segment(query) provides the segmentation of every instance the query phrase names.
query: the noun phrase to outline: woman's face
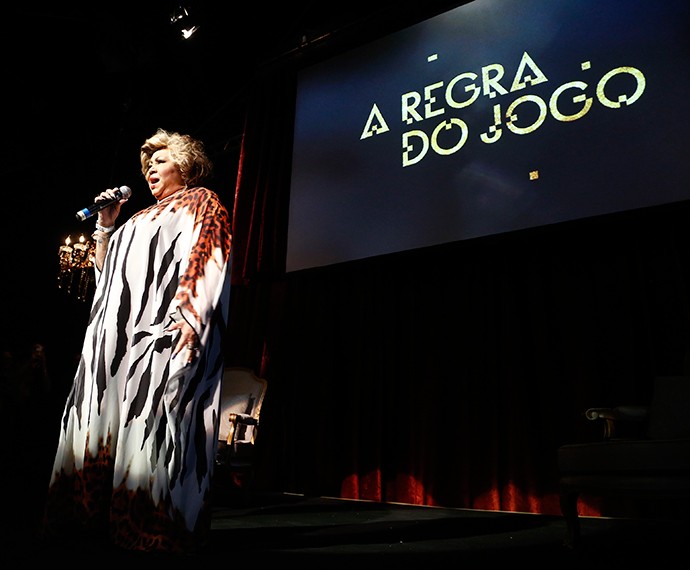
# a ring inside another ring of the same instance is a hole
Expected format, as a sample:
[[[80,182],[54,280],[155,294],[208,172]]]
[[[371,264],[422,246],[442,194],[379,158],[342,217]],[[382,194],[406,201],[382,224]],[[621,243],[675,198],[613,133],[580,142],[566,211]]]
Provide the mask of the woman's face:
[[[185,186],[180,173],[170,157],[170,153],[168,149],[161,149],[153,153],[146,175],[146,179],[152,194],[159,201],[171,195]]]

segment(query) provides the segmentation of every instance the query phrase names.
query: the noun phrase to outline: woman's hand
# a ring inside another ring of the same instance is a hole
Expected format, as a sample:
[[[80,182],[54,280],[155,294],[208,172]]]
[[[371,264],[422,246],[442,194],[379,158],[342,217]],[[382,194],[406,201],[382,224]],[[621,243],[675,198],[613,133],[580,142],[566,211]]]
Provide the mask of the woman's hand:
[[[173,358],[182,352],[186,362],[191,363],[199,354],[200,350],[198,337],[192,326],[186,320],[181,320],[170,325],[166,330],[169,331],[180,330],[181,332],[178,342],[173,351]]]
[[[98,212],[98,224],[105,227],[109,227],[113,226],[120,212],[121,205],[128,200],[126,198],[112,203],[112,204]],[[117,198],[116,192],[119,192],[119,188],[114,188],[105,190],[95,197],[95,201],[98,202],[104,200],[116,200]]]

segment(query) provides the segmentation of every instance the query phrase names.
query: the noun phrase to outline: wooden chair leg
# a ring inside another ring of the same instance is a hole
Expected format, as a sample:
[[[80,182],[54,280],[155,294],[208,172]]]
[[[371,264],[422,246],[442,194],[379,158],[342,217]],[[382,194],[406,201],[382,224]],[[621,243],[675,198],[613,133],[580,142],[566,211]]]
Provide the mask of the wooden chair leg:
[[[571,489],[563,489],[560,494],[560,507],[566,523],[567,533],[564,542],[565,546],[572,549],[578,548],[580,544],[580,523],[578,509],[578,501],[579,491]]]

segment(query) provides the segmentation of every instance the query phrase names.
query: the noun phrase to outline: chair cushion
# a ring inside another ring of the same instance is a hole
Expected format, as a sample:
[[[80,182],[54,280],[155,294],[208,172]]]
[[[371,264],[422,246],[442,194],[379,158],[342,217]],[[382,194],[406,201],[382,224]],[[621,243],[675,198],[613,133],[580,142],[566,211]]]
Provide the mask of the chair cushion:
[[[561,474],[595,474],[629,472],[656,473],[690,472],[690,438],[686,439],[626,440],[611,440],[592,443],[569,444],[561,446],[558,450],[558,464]]]

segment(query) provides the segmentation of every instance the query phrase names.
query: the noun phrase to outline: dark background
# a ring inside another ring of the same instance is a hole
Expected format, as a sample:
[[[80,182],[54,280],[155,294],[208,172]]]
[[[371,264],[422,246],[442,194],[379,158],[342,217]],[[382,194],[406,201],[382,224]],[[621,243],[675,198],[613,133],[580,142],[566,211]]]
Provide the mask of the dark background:
[[[199,34],[183,42],[168,19],[181,3],[173,1],[120,2],[110,1],[80,4],[33,2],[7,8],[8,24],[3,40],[4,114],[2,169],[4,182],[2,242],[11,254],[2,277],[2,343],[23,356],[32,342],[43,342],[58,377],[70,377],[74,353],[80,350],[88,305],[57,288],[58,248],[68,235],[73,240],[92,231],[92,220],[79,222],[74,213],[91,203],[103,189],[126,184],[134,193],[122,214],[133,213],[152,202],[139,168],[139,147],[158,127],[191,134],[203,140],[215,164],[215,177],[209,183],[232,209],[246,108],[258,80],[300,57],[321,57],[323,52],[333,53],[442,10],[450,2],[429,2],[423,8],[401,7],[392,1],[329,3],[302,0],[286,4],[193,1],[185,4],[199,23]]]

